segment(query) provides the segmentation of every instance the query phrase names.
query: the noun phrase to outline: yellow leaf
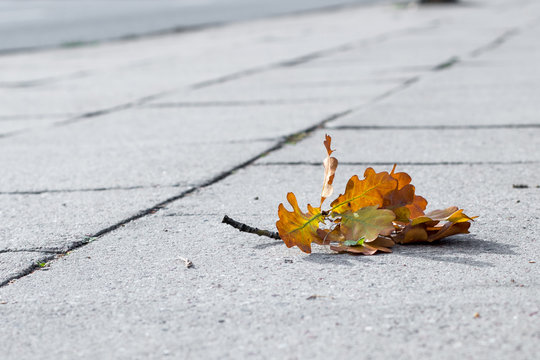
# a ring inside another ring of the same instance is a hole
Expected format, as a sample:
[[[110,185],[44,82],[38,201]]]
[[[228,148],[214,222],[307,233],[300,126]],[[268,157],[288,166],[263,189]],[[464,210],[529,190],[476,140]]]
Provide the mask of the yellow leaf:
[[[279,204],[278,211],[279,220],[275,223],[280,236],[288,247],[298,246],[304,252],[311,253],[311,243],[317,239],[318,240],[317,230],[322,218],[320,208],[314,208],[308,204],[308,213],[302,212],[299,207],[294,193],[287,193],[287,199],[293,209],[292,213],[286,209],[283,204]]]
[[[363,238],[365,242],[373,241],[380,235],[389,235],[394,229],[392,222],[395,218],[394,214],[391,210],[383,209],[379,209],[375,206],[368,206],[354,212],[348,211],[342,213],[342,217],[340,225],[341,231],[345,238],[345,240],[353,240],[357,241]]]

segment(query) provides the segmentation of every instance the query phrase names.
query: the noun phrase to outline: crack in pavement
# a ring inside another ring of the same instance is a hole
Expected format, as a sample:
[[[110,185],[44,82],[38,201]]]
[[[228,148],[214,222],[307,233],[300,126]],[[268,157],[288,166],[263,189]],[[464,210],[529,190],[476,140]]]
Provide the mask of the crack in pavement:
[[[63,250],[59,249],[43,248],[45,249],[35,248],[30,248],[26,249],[22,248],[24,249],[0,249],[0,254],[5,253],[17,253],[26,252],[37,253],[58,254],[63,254],[64,252]]]

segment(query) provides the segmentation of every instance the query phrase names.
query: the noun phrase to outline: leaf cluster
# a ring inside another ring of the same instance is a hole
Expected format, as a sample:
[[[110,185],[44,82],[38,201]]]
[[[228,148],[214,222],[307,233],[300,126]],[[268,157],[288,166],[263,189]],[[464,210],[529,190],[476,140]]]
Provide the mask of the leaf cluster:
[[[324,201],[333,194],[333,181],[339,160],[332,156],[331,137],[326,135],[323,143],[328,154],[324,161],[324,178],[319,207],[314,207],[308,204],[306,213],[300,209],[295,195],[291,191],[286,195],[292,211],[287,210],[283,204],[279,204],[278,211],[279,220],[275,223],[280,237],[288,247],[296,246],[306,253],[311,253],[311,243],[330,246],[332,250],[342,253],[372,255],[378,252],[391,252],[391,248],[396,244],[406,244],[436,241],[452,235],[469,233],[468,229],[474,218],[464,214],[462,209],[453,206],[446,209],[432,211],[426,214],[427,200],[421,196],[415,194],[415,187],[411,184],[412,178],[404,172],[395,172],[396,164],[390,172],[377,172],[370,167],[365,170],[363,180],[356,175],[350,178],[343,193],[330,203],[330,208],[321,211]]]

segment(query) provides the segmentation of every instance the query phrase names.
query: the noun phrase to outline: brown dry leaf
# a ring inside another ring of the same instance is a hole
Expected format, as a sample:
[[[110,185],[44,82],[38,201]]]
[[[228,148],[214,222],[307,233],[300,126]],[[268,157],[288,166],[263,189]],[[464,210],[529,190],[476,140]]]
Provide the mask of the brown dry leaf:
[[[408,225],[394,238],[396,242],[402,244],[406,244],[422,242],[426,242],[428,239],[428,234],[426,228],[424,224],[414,226]]]
[[[291,192],[287,194],[287,199],[293,209],[292,213],[286,209],[283,204],[279,204],[278,211],[279,220],[275,223],[280,236],[288,247],[298,246],[304,252],[311,253],[311,243],[318,239],[317,229],[322,219],[320,208],[314,208],[308,204],[308,212],[304,213],[299,208],[295,195]]]
[[[385,197],[383,205],[384,208],[393,209],[401,207],[410,204],[412,204],[414,199],[415,189],[410,183],[412,179],[409,175],[403,172],[395,173],[396,166],[395,164],[390,174],[397,182],[397,188],[393,191],[387,194]]]
[[[427,201],[422,197],[415,194],[415,187],[409,183],[413,180],[406,172],[395,172],[396,166],[395,164],[390,174],[398,183],[396,190],[392,191],[385,197],[383,207],[394,210],[405,206],[409,211],[409,218],[415,218],[424,215],[424,211],[427,205]],[[405,214],[402,210],[400,213],[401,217],[395,214],[401,219]]]
[[[345,241],[345,236],[341,233],[339,224],[333,229],[332,230],[326,229],[317,229],[318,239],[314,239],[314,243],[315,242],[320,245],[327,245],[331,243],[341,242]]]
[[[436,221],[437,222],[444,221],[448,221],[452,223],[457,223],[470,221],[474,221],[476,217],[470,217],[463,213],[463,209],[459,209],[455,206],[444,209],[432,211],[425,215],[412,220],[412,226],[417,225],[423,223]]]
[[[349,211],[354,212],[364,207],[375,205],[379,207],[383,205],[384,197],[390,192],[396,189],[397,185],[397,181],[387,172],[376,173],[372,168],[367,168],[364,174],[365,179],[361,180],[356,175],[350,178],[346,186],[345,193],[341,195],[331,203],[332,207],[330,211],[339,214]]]
[[[346,240],[360,241],[363,238],[367,242],[377,239],[379,235],[389,235],[394,229],[392,222],[395,218],[394,214],[391,210],[383,209],[377,209],[377,206],[368,206],[354,212],[348,211],[341,214],[342,216],[340,225],[341,231]]]
[[[377,251],[377,249],[369,247],[369,248],[365,246],[351,246],[339,245],[337,246],[330,246],[330,249],[339,253],[361,254],[362,255],[374,255]]]
[[[331,138],[329,135],[325,135],[325,140],[323,143],[327,151],[327,157],[323,160],[324,170],[324,177],[323,188],[321,194],[321,205],[327,197],[331,196],[334,190],[332,186],[336,170],[338,165],[338,161],[335,157],[331,157],[331,154],[335,151],[331,149]]]
[[[448,222],[440,228],[431,229],[427,229],[428,233],[428,237],[427,241],[431,242],[445,238],[453,235],[460,234],[468,234],[469,232],[468,230],[471,224],[472,223],[466,222],[462,222],[454,223]]]
[[[341,244],[337,246],[330,246],[331,250],[341,253],[345,253],[367,255],[373,255],[379,252],[391,253],[392,251],[390,248],[394,245],[393,241],[386,238],[380,237],[375,240],[371,242],[362,244],[361,246],[347,246]]]
[[[410,211],[410,218],[413,219],[424,215],[424,211],[426,208],[428,203],[426,199],[421,196],[415,194],[414,199],[412,204],[406,206]]]

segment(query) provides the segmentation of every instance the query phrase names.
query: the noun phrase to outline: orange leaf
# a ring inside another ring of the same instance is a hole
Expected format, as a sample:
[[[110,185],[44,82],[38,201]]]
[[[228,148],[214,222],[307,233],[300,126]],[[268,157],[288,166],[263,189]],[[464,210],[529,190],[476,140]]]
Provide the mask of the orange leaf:
[[[279,220],[275,223],[281,238],[289,248],[296,245],[304,252],[311,253],[311,243],[319,239],[317,233],[318,226],[322,219],[320,208],[314,208],[308,204],[308,213],[302,212],[299,207],[295,195],[290,192],[287,195],[287,199],[293,209],[292,213],[286,209],[283,204],[279,204],[278,211]]]
[[[367,168],[364,174],[365,179],[361,180],[356,175],[350,178],[346,186],[345,193],[341,195],[331,203],[331,212],[341,214],[347,211],[355,212],[361,208],[368,206],[382,207],[385,195],[397,188],[397,181],[387,172],[376,173],[372,168]]]
[[[428,203],[426,199],[421,196],[416,195],[415,194],[414,199],[412,204],[406,206],[410,211],[410,218],[413,219],[424,215],[424,211],[426,208]]]
[[[397,188],[385,196],[383,207],[389,209],[396,209],[402,207],[409,209],[409,218],[415,218],[424,214],[423,210],[427,207],[427,202],[422,196],[415,196],[415,187],[409,183],[413,180],[407,173],[403,172],[395,173],[396,166],[395,164],[390,174],[398,183]],[[402,211],[401,211],[400,215],[402,216],[406,214]],[[397,212],[396,215],[400,218]]]
[[[321,205],[327,197],[331,196],[334,190],[332,186],[335,174],[338,164],[338,160],[334,157],[329,156],[335,151],[331,149],[331,138],[329,135],[325,135],[325,140],[323,143],[327,151],[327,157],[323,160],[324,170],[324,177],[323,188],[321,194]]]

